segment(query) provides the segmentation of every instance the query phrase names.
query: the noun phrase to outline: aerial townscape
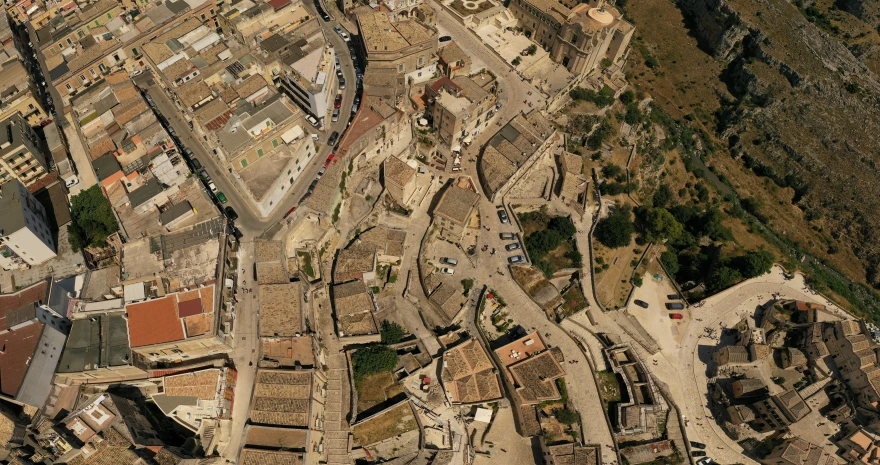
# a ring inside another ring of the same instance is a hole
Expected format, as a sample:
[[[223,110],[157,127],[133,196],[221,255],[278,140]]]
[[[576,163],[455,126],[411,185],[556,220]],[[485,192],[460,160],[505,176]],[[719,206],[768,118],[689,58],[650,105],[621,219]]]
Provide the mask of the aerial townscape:
[[[0,20],[0,464],[139,465],[847,465],[880,464],[880,0],[6,0]]]

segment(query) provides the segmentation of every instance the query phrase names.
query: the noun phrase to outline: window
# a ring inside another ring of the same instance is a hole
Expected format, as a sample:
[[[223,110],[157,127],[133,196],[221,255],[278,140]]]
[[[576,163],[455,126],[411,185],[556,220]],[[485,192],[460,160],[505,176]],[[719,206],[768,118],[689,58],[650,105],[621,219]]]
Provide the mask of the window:
[[[203,12],[200,16],[201,20],[204,21],[206,20],[206,16]]]
[[[77,33],[80,39],[85,37],[85,35],[84,31],[80,30],[78,30]]]
[[[216,13],[215,12],[214,9],[210,9],[209,12],[212,16]]]
[[[292,176],[290,179],[289,177],[290,184],[293,184],[294,183],[294,179]]]
[[[82,74],[79,76],[82,81],[85,82],[87,81],[86,75]]]
[[[264,156],[264,152],[262,148],[259,148],[257,151],[257,153],[258,157],[262,157]]]
[[[140,55],[139,50],[136,48],[132,48],[132,52],[134,56],[136,56]]]
[[[93,77],[97,75],[96,71],[93,68],[89,70],[91,75],[93,76]]]
[[[286,174],[290,175],[292,172],[292,170],[288,170],[288,173]]]
[[[278,143],[277,139],[273,139],[272,142],[273,148],[277,148],[278,144]]]
[[[248,163],[246,159],[242,159],[240,162],[243,169],[244,168],[248,166]]]
[[[72,45],[72,39],[68,37],[66,40],[66,41],[68,45]]]
[[[65,86],[68,91],[72,90],[72,86],[68,83],[66,83]]]
[[[399,64],[398,67],[398,72],[405,72],[405,64]]]

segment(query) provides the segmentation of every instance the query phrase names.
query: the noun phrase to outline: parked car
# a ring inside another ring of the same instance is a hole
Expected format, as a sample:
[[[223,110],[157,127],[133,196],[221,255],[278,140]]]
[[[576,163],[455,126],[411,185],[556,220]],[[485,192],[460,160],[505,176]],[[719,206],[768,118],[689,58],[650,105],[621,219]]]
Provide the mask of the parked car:
[[[338,77],[339,85],[339,89],[344,90],[346,86],[345,83],[346,82],[344,77],[340,74]]]
[[[334,30],[344,41],[348,42],[350,41],[350,37],[347,33],[343,31],[341,27],[337,25],[338,26],[334,26]]]
[[[322,167],[317,174],[317,179],[321,179],[326,172],[327,167]]]
[[[216,193],[218,190],[214,183],[212,182],[208,182],[208,187],[211,191],[212,193]]]
[[[441,269],[441,271],[442,273],[452,275],[455,273],[455,270],[451,268],[445,268],[445,267]]]
[[[668,316],[672,319],[678,320],[683,319],[683,315],[679,313],[673,313]],[[696,452],[695,454],[694,452],[694,456],[697,456]],[[705,455],[705,453],[703,453],[701,454]]]
[[[500,238],[503,240],[512,240],[516,237],[514,233],[506,232],[502,233],[500,233]]]
[[[329,154],[324,164],[324,167],[328,167],[330,163],[334,160],[335,156],[332,152],[331,154]]]
[[[500,220],[503,224],[505,224],[509,223],[509,218],[507,214],[503,209],[499,209],[497,213]]]
[[[341,107],[342,99],[342,94],[338,94],[335,99],[334,104],[334,108],[339,108]]]
[[[224,210],[228,219],[232,221],[234,221],[238,219],[238,215],[234,209],[230,206],[226,206]]]
[[[194,169],[198,170],[202,168],[202,165],[197,158],[191,158],[191,162]]]
[[[331,17],[325,12],[321,11],[321,14],[322,18],[325,22],[329,22],[331,19]]]
[[[670,300],[679,300],[681,299],[681,295],[676,293],[677,294],[671,294],[667,295],[667,299]]]
[[[509,244],[508,243],[505,247],[506,250],[509,251],[517,250],[521,248],[520,244],[517,242]]]
[[[333,131],[328,139],[328,145],[332,147],[333,146],[335,145],[339,137],[339,133],[335,130],[334,133]]]
[[[217,192],[216,195],[217,199],[223,204],[227,203],[228,200],[227,199],[223,192]]]
[[[446,257],[442,257],[440,260],[441,263],[449,265],[454,266],[458,264],[458,260]]]
[[[709,457],[705,457],[701,459],[700,458],[697,462],[696,461],[697,465],[714,465],[717,463],[714,460]]]
[[[680,310],[684,309],[684,305],[682,303],[678,302],[667,302],[665,305],[667,309],[672,310]]]
[[[295,211],[296,207],[292,207],[292,208],[288,210],[285,214],[283,218],[285,219]]]
[[[525,257],[522,255],[517,255],[508,258],[508,262],[512,264],[515,263],[525,262]]]
[[[302,204],[303,202],[307,200],[310,195],[310,194],[307,193],[303,195],[298,202],[298,204]]]
[[[198,171],[198,175],[203,179],[208,182],[212,181],[210,176],[204,168],[203,168]]]
[[[704,449],[706,448],[706,445],[702,443],[694,441],[690,441],[691,448]]]
[[[184,148],[184,152],[186,156],[191,158],[195,155],[194,154],[192,150],[188,148]]]
[[[439,43],[441,43],[448,42],[452,40],[451,36],[446,35],[444,36],[439,37]]]
[[[646,309],[649,308],[649,304],[648,303],[641,300],[636,299],[633,303],[636,305]]]
[[[692,451],[691,455],[694,457],[701,457],[706,456],[706,452],[704,451],[694,450],[696,451]]]
[[[351,114],[354,115],[357,113],[359,107],[359,103],[357,102],[355,102],[352,106],[351,110]]]
[[[338,108],[334,108],[332,115],[332,122],[337,122],[339,119],[340,109]]]
[[[306,119],[312,126],[317,128],[319,125],[319,121],[314,117],[310,115],[309,114],[306,118]]]

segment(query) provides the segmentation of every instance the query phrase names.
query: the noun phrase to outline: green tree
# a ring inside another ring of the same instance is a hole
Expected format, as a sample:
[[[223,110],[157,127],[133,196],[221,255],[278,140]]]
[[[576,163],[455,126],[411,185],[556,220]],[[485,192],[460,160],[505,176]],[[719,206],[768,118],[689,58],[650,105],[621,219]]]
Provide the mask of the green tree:
[[[640,122],[642,116],[637,103],[633,102],[626,106],[626,111],[624,115],[624,121],[630,125],[634,125]]]
[[[742,277],[738,271],[727,266],[722,265],[713,270],[706,281],[706,285],[711,292],[717,292],[727,288],[740,281]]]
[[[109,202],[103,194],[99,185],[95,185],[72,197],[71,206],[72,221],[68,226],[68,239],[74,251],[78,251],[91,246],[105,246],[107,237],[119,230],[116,220]]]
[[[631,208],[626,204],[615,209],[613,213],[598,223],[595,230],[595,237],[604,245],[611,248],[617,248],[629,245],[631,241],[634,230],[634,226],[631,219]]]
[[[762,275],[769,272],[774,262],[774,255],[770,252],[764,249],[754,251],[750,251],[733,261],[737,269],[742,275],[746,279]]]
[[[662,183],[654,194],[652,198],[652,202],[654,207],[663,208],[671,201],[672,197],[672,193],[668,185]]]
[[[623,104],[627,105],[635,101],[636,97],[635,93],[631,90],[627,90],[621,94],[619,98]]]
[[[671,251],[667,250],[661,254],[660,259],[669,274],[674,278],[678,274],[680,267],[677,254]]]
[[[674,240],[678,238],[684,231],[683,227],[669,211],[663,208],[643,208],[638,209],[639,222],[647,240],[653,242],[659,242],[667,239]]]
[[[395,344],[401,341],[406,334],[406,330],[400,325],[394,322],[383,320],[380,331],[381,341],[384,344]]]
[[[363,377],[382,372],[393,370],[399,361],[399,357],[395,351],[386,345],[375,345],[357,350],[352,357],[354,375],[356,382],[360,381]]]

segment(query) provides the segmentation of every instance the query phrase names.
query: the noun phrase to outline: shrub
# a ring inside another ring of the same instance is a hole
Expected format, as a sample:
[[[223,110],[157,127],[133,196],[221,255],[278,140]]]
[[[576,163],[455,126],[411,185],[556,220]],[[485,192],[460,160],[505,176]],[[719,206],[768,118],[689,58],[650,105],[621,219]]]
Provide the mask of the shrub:
[[[577,423],[579,420],[579,415],[576,411],[565,408],[553,410],[554,415],[559,422],[563,424],[570,425]]]

